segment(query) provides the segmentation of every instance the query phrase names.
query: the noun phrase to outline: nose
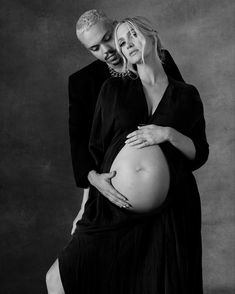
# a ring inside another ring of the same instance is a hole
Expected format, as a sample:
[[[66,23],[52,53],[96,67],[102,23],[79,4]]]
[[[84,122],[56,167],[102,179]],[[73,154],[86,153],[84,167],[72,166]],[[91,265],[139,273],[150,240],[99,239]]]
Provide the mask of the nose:
[[[107,44],[103,44],[102,46],[102,50],[104,53],[108,51],[109,50],[109,46]]]
[[[133,47],[133,44],[132,39],[129,39],[127,42],[127,49],[129,49]]]
[[[107,44],[103,44],[101,49],[102,51],[103,56],[106,58],[110,53],[114,52],[114,50],[111,46]]]

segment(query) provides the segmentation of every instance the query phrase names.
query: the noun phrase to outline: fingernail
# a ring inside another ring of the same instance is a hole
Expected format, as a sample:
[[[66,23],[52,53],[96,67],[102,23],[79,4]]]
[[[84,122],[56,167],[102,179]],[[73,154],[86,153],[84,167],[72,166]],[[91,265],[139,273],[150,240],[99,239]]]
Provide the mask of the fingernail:
[[[125,208],[129,208],[130,206],[126,204],[121,207]]]

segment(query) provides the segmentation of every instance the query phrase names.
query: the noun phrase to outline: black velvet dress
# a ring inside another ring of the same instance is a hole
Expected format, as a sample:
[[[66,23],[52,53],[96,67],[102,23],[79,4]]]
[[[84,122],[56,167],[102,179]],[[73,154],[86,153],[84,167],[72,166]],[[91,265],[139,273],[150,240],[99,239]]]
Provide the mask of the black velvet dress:
[[[208,156],[208,145],[205,133],[205,123],[202,103],[198,92],[194,86],[182,83],[169,78],[169,84],[154,114],[149,117],[147,104],[140,79],[131,79],[127,77],[122,79],[111,78],[104,83],[97,103],[90,141],[90,150],[94,158],[94,169],[100,172],[109,172],[111,165],[117,154],[123,146],[127,135],[141,124],[153,124],[172,127],[192,139],[196,148],[196,156],[194,161],[188,160],[181,152],[168,142],[159,144],[165,155],[170,169],[170,189],[166,198],[161,206],[147,213],[142,214],[134,213],[116,206],[109,201],[92,186],[90,188],[89,197],[82,220],[77,223],[77,228],[68,246],[64,248],[59,257],[59,266],[62,281],[66,294],[80,293],[85,294],[101,293],[110,294],[202,294],[201,225],[201,214],[200,199],[196,183],[192,171],[204,164]]]

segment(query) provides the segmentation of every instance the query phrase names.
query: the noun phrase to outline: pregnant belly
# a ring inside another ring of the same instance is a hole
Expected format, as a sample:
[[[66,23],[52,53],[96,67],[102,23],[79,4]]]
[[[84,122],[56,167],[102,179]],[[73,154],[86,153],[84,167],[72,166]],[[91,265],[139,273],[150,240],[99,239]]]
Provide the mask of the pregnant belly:
[[[139,149],[125,145],[120,151],[113,162],[110,171],[116,171],[116,176],[112,179],[112,183],[116,190],[129,199],[129,203],[133,206],[129,209],[137,212],[146,212],[158,207],[162,204],[166,197],[169,189],[170,181],[170,175],[168,165],[165,157],[161,149],[158,145],[146,147],[141,149]]]

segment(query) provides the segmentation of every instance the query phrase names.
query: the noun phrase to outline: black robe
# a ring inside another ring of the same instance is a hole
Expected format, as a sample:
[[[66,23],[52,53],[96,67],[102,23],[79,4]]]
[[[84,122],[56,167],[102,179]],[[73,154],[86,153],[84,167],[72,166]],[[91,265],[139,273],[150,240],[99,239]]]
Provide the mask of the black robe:
[[[194,86],[179,82],[169,78],[169,84],[158,106],[153,115],[148,116],[148,108],[140,79],[133,80],[127,77],[123,79],[110,78],[103,86],[97,103],[90,140],[90,150],[94,160],[90,168],[103,172],[108,172],[114,159],[119,151],[124,145],[126,135],[135,129],[141,124],[153,124],[172,127],[192,139],[196,148],[196,158],[192,161],[188,160],[182,153],[168,142],[159,144],[168,162],[171,177],[170,188],[166,199],[160,207],[148,213],[142,214],[134,213],[116,206],[109,201],[91,186],[88,200],[82,220],[77,223],[77,228],[70,243],[62,252],[59,258],[60,273],[66,293],[141,294],[202,294],[201,225],[201,216],[200,199],[197,187],[192,171],[204,164],[208,156],[208,145],[205,133],[205,123],[202,103],[198,92]]]
[[[70,137],[71,153],[74,175],[77,186],[83,188],[87,188],[89,184],[87,177],[88,172],[91,170],[93,160],[89,152],[88,147],[92,123],[96,104],[100,90],[103,84],[110,76],[107,64],[98,60],[69,76],[69,133]],[[165,60],[163,66],[166,74],[179,81],[183,81],[183,79],[178,68],[170,54],[167,50],[164,50]]]

